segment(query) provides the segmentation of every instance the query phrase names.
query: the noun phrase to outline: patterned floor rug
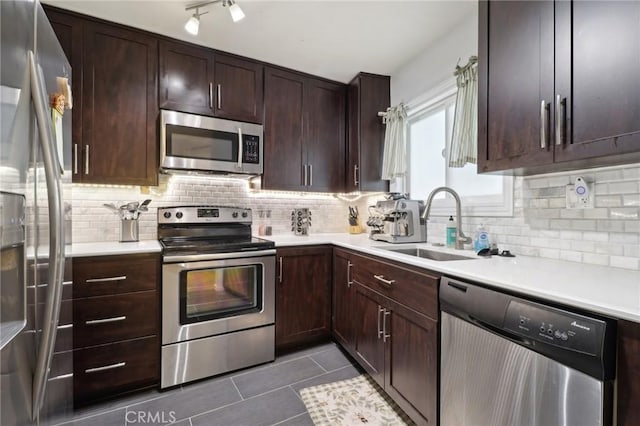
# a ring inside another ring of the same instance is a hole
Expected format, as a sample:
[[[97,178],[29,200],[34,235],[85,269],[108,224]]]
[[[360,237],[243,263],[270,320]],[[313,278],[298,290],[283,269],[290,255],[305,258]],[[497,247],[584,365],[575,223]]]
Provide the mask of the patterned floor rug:
[[[368,426],[415,425],[410,419],[386,394],[368,375],[361,375],[352,379],[305,388],[300,391],[301,397],[308,411],[311,418],[316,426],[355,425],[364,424]]]

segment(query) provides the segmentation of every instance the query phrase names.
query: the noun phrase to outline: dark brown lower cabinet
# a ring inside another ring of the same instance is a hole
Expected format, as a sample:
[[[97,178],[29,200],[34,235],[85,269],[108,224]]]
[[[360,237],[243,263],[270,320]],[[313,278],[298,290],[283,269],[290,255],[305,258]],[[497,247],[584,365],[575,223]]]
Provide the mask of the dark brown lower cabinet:
[[[438,327],[437,322],[402,305],[356,282],[355,287],[355,310],[357,317],[356,325],[355,352],[356,359],[367,372],[417,424],[435,424],[437,416],[437,357]]]
[[[618,333],[619,337],[618,350],[617,410],[617,424],[620,426],[632,426],[640,424],[640,324],[621,320],[618,323]]]
[[[283,248],[277,250],[277,261],[278,273],[276,277],[276,350],[280,351],[309,342],[329,339],[331,331],[331,273],[332,251],[331,247],[321,246],[307,247]]]
[[[332,315],[332,330],[334,339],[353,356],[355,356],[354,321],[352,322],[354,306],[354,292],[355,290],[351,276],[352,263],[348,252],[338,249],[334,249],[333,262]]]

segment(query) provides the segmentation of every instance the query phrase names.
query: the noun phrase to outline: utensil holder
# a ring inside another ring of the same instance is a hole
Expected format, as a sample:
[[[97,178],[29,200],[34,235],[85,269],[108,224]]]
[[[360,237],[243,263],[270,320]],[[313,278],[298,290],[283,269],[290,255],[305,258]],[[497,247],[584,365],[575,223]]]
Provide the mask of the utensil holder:
[[[139,225],[137,219],[121,219],[120,224],[120,242],[135,242],[139,241]]]

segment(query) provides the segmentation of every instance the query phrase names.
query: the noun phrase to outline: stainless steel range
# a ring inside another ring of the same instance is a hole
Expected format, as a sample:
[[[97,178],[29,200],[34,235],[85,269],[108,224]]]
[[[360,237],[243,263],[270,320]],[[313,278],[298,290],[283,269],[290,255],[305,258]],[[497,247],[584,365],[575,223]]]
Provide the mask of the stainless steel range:
[[[250,209],[212,206],[181,206],[158,209],[158,236],[163,249],[162,284],[162,318],[161,389],[222,373],[274,360],[275,331],[275,246],[273,242],[251,237],[252,214]]]

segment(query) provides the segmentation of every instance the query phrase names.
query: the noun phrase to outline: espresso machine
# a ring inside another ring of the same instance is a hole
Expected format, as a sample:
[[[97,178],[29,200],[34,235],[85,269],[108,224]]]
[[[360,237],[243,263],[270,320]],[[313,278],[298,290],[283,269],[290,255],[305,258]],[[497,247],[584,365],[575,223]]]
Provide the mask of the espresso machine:
[[[421,218],[425,208],[424,201],[412,200],[402,198],[400,199],[390,199],[376,202],[376,205],[369,208],[369,212],[370,216],[366,224],[370,227],[370,238],[374,240],[383,241],[391,243],[417,243],[426,241],[426,222]]]

